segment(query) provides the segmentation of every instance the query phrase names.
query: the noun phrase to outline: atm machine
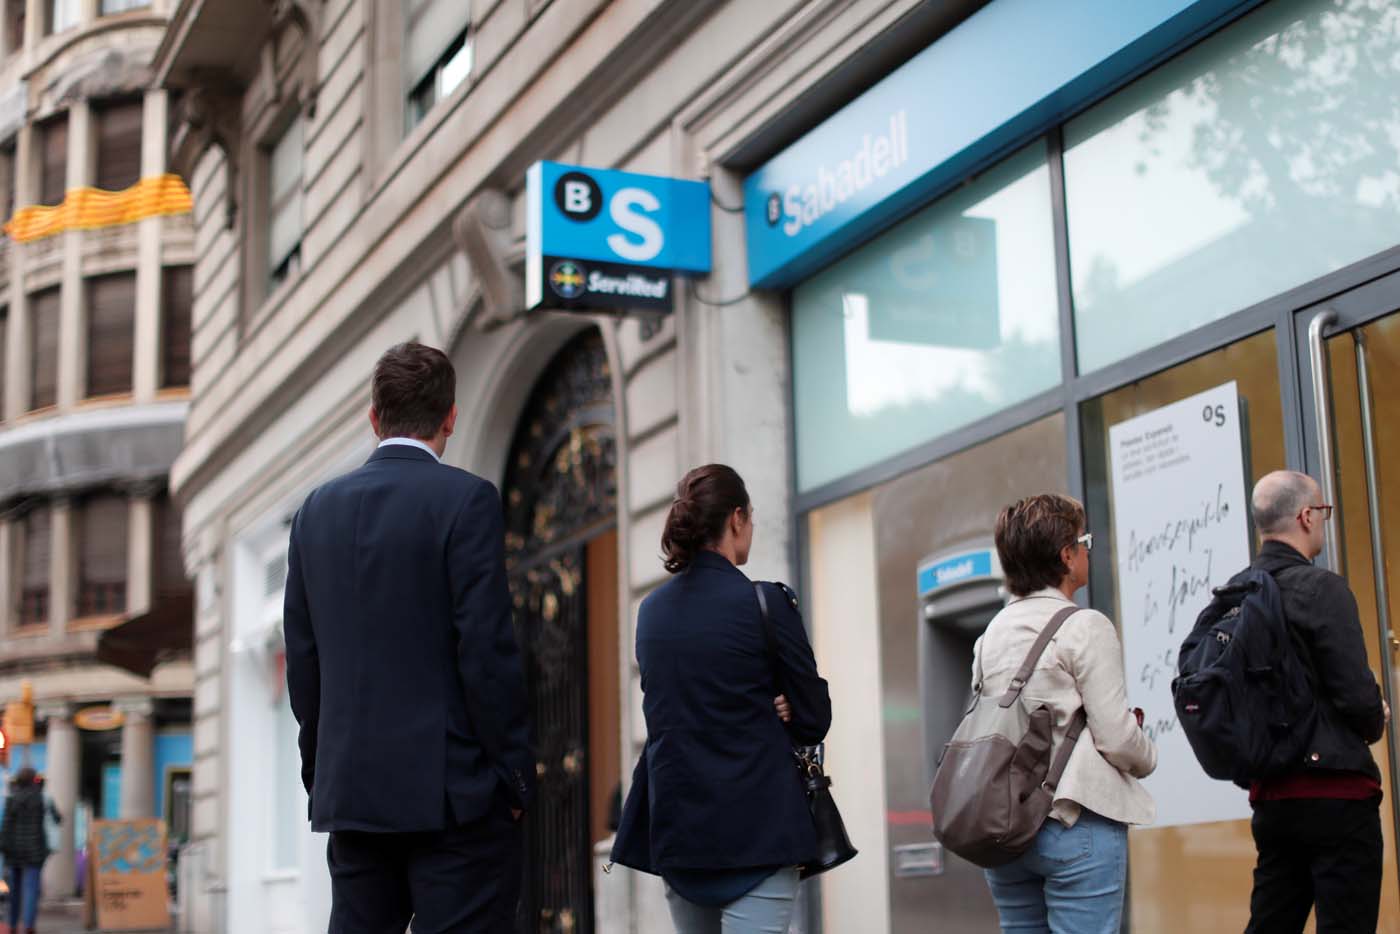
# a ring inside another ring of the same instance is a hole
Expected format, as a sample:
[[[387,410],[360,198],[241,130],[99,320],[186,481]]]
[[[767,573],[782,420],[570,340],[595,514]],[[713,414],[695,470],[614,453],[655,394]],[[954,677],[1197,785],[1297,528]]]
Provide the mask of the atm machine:
[[[1007,598],[1002,571],[993,542],[979,539],[926,557],[917,568],[919,690],[923,738],[923,788],[930,788],[944,744],[950,739],[968,706],[974,644],[995,614],[1004,606]],[[996,929],[997,915],[980,868],[947,852],[932,838],[931,824],[915,834],[891,831],[891,890],[896,931],[937,929],[942,934],[983,932]],[[924,927],[912,926],[913,919],[922,919]]]

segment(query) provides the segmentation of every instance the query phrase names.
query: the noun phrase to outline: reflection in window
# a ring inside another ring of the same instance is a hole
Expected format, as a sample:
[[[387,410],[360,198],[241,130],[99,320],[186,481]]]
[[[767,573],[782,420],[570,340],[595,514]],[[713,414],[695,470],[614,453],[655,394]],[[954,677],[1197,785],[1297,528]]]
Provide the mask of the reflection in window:
[[[303,121],[297,117],[268,152],[268,250],[268,289],[269,293],[300,271],[303,228]]]
[[[75,27],[78,23],[81,4],[81,0],[49,0],[48,34],[54,34],[59,33]]]
[[[793,332],[799,487],[812,489],[1023,400],[1060,382],[1059,345],[1049,181],[1042,145],[1036,143],[799,286],[794,297]]]
[[[151,5],[151,0],[101,0],[100,14],[105,16],[132,10],[146,8]]]
[[[1400,204],[1400,68],[1400,6],[1370,0],[1280,0],[1270,3],[1066,126],[1066,190],[1080,366],[1085,372],[1105,365],[1375,253],[1395,243],[1395,217]]]
[[[469,27],[470,5],[456,0],[410,0],[405,5],[404,72],[408,91],[405,115],[406,130],[410,130],[423,120],[438,102],[446,98],[470,76],[473,58],[473,46]]]

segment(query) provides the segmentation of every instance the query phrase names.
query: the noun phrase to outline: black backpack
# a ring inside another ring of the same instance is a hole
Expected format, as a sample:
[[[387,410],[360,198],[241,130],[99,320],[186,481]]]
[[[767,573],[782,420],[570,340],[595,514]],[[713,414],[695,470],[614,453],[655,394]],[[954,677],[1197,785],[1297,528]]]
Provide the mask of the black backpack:
[[[1305,665],[1294,642],[1284,615],[1280,592],[1272,574],[1251,568],[1234,576],[1225,586],[1213,590],[1213,597],[1182,644],[1178,658],[1178,674],[1171,686],[1179,722],[1203,770],[1211,777],[1247,787],[1251,781],[1298,768],[1317,719],[1317,708]]]

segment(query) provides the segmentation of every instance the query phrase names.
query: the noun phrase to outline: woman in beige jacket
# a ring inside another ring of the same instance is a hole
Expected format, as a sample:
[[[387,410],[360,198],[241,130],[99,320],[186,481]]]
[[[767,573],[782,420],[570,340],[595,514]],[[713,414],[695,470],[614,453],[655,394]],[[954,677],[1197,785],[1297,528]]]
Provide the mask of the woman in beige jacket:
[[[1127,703],[1121,648],[1113,623],[1101,613],[1086,608],[1068,618],[1041,657],[1021,696],[1030,710],[1045,704],[1053,713],[1057,749],[1075,712],[1084,707],[1088,719],[1057,789],[1053,810],[1030,849],[1013,862],[986,872],[1004,932],[1053,932],[1057,934],[1115,934],[1120,930],[1127,859],[1127,824],[1147,824],[1155,819],[1155,804],[1138,780],[1155,770],[1157,751]],[[1011,601],[990,623],[974,649],[973,680],[990,696],[1002,695],[1042,629],[1087,581],[1092,534],[1087,533],[1083,505],[1068,497],[1048,493],[1024,499],[1004,509],[996,521],[995,539]]]

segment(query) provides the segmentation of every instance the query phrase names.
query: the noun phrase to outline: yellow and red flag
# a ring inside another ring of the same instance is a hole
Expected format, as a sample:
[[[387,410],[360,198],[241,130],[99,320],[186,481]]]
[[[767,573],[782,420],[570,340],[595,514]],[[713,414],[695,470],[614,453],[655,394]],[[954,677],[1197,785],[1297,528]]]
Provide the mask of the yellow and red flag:
[[[62,204],[55,206],[31,206],[20,209],[4,226],[4,232],[16,242],[29,242],[70,230],[99,228],[135,222],[148,217],[189,213],[192,209],[192,198],[183,180],[173,173],[143,179],[124,191],[112,192],[88,187],[68,190]]]

